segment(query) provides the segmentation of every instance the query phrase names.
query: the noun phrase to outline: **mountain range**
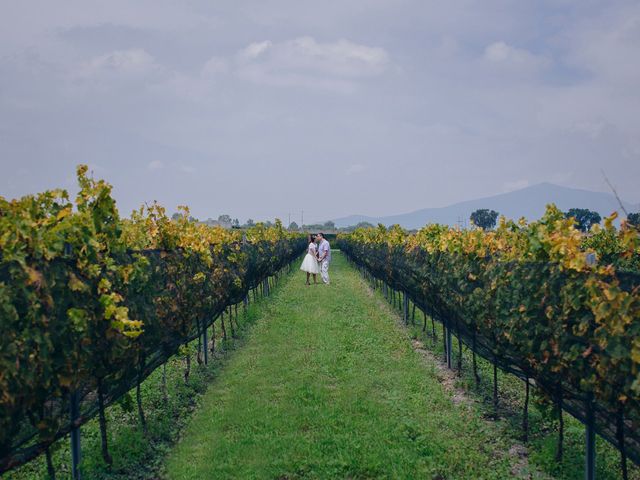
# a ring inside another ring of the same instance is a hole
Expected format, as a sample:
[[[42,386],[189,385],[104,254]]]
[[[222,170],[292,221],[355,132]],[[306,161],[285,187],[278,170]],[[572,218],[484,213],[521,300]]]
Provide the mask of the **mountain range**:
[[[624,217],[619,203],[613,194],[565,187],[549,183],[541,183],[521,189],[484,198],[457,203],[449,206],[437,208],[426,208],[408,213],[389,216],[377,217],[361,215],[353,215],[333,220],[337,227],[344,227],[354,225],[360,222],[368,222],[375,225],[379,223],[387,226],[398,224],[407,229],[417,229],[428,223],[435,223],[464,226],[469,224],[469,218],[472,212],[480,208],[492,209],[512,220],[524,217],[530,221],[539,219],[544,213],[547,204],[553,203],[559,208],[564,211],[574,208],[585,208],[598,212],[603,218],[616,210]],[[640,204],[634,204],[622,201],[628,213],[640,211]]]

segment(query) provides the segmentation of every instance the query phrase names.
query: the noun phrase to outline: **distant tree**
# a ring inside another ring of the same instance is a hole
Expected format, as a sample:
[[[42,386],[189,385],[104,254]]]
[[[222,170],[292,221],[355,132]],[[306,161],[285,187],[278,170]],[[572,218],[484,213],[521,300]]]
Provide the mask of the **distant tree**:
[[[374,228],[374,225],[368,222],[363,221],[358,223],[354,225],[351,225],[337,229],[342,232],[349,233],[359,228],[363,228],[365,229],[370,228]]]
[[[374,225],[368,222],[364,221],[361,222],[360,222],[355,225],[355,228],[373,228],[374,226]]]
[[[185,216],[183,213],[177,212],[173,214],[171,218],[175,221],[179,220],[185,217]],[[191,222],[196,222],[198,221],[195,217],[191,216],[189,216],[188,219]]]
[[[247,227],[251,227],[255,226],[255,224],[254,220],[250,218],[250,219],[247,220],[245,226]]]
[[[627,222],[632,225],[636,227],[640,227],[640,212],[635,212],[637,213],[632,213],[628,214],[627,218]]]
[[[496,211],[487,209],[478,209],[471,214],[470,219],[473,224],[485,230],[489,230],[495,227],[497,219],[499,214]]]
[[[335,228],[335,223],[332,221],[327,221],[321,226],[325,229],[330,230],[334,230]]]
[[[600,223],[602,217],[596,212],[588,209],[576,208],[571,208],[565,215],[566,218],[573,218],[577,229],[583,232],[587,232],[591,229],[592,225]]]
[[[220,224],[215,220],[211,218],[207,218],[203,223],[209,226],[216,226]]]
[[[324,228],[322,224],[305,224],[302,226],[302,230],[305,231],[320,231]]]
[[[300,229],[299,228],[298,224],[294,221],[292,221],[289,226],[288,229],[292,231],[296,231]]]
[[[224,215],[220,215],[218,218],[218,222],[219,222],[222,224],[231,224],[232,222],[232,220],[230,216],[225,214]]]
[[[240,224],[239,219],[235,218],[232,222],[232,227],[239,228],[240,226]]]

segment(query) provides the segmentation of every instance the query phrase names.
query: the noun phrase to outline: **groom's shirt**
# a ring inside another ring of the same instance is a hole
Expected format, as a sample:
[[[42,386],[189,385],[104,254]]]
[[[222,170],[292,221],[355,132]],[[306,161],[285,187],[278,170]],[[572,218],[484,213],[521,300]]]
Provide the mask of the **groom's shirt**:
[[[319,254],[320,258],[324,258],[324,257],[326,253],[326,260],[329,261],[331,260],[331,255],[330,246],[329,242],[325,239],[323,239],[319,247]]]

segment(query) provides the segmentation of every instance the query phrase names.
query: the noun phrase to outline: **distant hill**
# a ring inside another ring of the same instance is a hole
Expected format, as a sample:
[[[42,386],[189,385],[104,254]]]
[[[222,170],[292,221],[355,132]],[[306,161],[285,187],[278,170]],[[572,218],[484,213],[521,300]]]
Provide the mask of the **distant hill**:
[[[468,225],[470,216],[473,211],[482,208],[492,209],[509,218],[518,219],[523,216],[529,220],[539,219],[544,213],[546,205],[554,202],[561,210],[566,211],[572,208],[587,208],[598,212],[604,217],[617,210],[623,216],[618,202],[612,194],[564,187],[548,183],[542,183],[519,190],[484,198],[462,202],[450,206],[438,208],[428,208],[404,214],[382,217],[372,217],[360,215],[356,215],[335,219],[336,226],[343,227],[354,225],[360,222],[368,222],[375,225],[381,223],[387,226],[397,224],[409,229],[419,228],[428,223],[435,223],[455,225],[459,222]],[[628,212],[635,212],[640,211],[640,204],[623,203]]]

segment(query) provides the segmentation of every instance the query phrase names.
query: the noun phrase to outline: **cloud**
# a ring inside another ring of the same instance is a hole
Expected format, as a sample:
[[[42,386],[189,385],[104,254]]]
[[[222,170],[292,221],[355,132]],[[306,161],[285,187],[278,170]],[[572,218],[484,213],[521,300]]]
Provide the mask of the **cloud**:
[[[211,57],[203,66],[201,72],[203,76],[208,77],[214,76],[220,74],[225,74],[229,72],[229,66],[228,62],[225,58],[217,57]]]
[[[383,74],[387,69],[390,62],[388,53],[384,49],[355,43],[344,39],[334,42],[322,43],[309,36],[304,36],[280,43],[265,41],[253,43],[241,50],[237,57],[237,72],[241,77],[255,82],[276,86],[296,86],[325,88],[346,91],[352,91],[358,80]]]
[[[162,161],[156,160],[152,160],[154,161],[149,162],[147,166],[147,169],[152,171],[156,170],[160,170],[164,168],[164,164]]]
[[[104,6],[97,0],[76,1],[74,8],[63,8],[42,0],[0,9],[0,157],[8,172],[24,166],[34,173],[25,180],[12,175],[0,179],[0,190],[16,195],[64,184],[61,171],[73,171],[73,164],[92,160],[106,166],[122,206],[134,208],[141,198],[158,198],[169,206],[187,201],[206,219],[212,204],[223,205],[232,197],[239,214],[256,218],[291,209],[291,198],[304,198],[303,186],[282,173],[323,162],[338,175],[322,214],[393,213],[431,205],[442,205],[522,186],[522,178],[534,183],[550,179],[554,172],[573,172],[566,185],[600,189],[602,166],[623,195],[638,203],[639,156],[640,66],[640,3],[632,0],[605,2],[506,2],[499,0],[446,2],[363,0],[307,3],[285,0],[278,10],[267,2],[175,2],[167,0],[113,1]],[[371,195],[353,196],[353,188],[373,193],[392,185],[384,202],[371,202]],[[238,199],[232,193],[240,167],[250,194]],[[154,182],[136,183],[132,170],[153,174]],[[195,174],[181,171],[181,161],[197,167]],[[151,161],[163,161],[164,169],[148,170]],[[363,173],[351,165],[367,165]],[[29,14],[36,4],[40,15]]]
[[[556,172],[550,177],[550,181],[553,183],[564,185],[564,184],[568,184],[575,175],[571,172]]]
[[[527,187],[531,184],[528,180],[524,179],[519,179],[521,180],[508,181],[503,184],[503,190],[504,192],[508,192],[522,189]]]
[[[313,37],[302,37],[282,45],[282,53],[293,68],[306,68],[341,76],[364,76],[381,74],[388,65],[388,54],[384,49],[357,44],[346,40],[340,40],[334,43],[317,43]]]
[[[145,75],[160,68],[153,57],[143,49],[137,48],[132,49],[115,51],[95,57],[84,64],[81,71],[81,75],[86,76],[97,76],[113,74],[134,76]]]
[[[349,166],[345,173],[348,175],[352,175],[361,173],[365,171],[366,170],[366,166],[362,164],[358,163]]]
[[[487,45],[484,51],[483,59],[488,62],[497,65],[508,65],[513,67],[517,67],[531,69],[536,69],[548,66],[550,62],[546,57],[540,55],[536,55],[524,49],[514,47],[502,41],[498,41]]]
[[[183,173],[192,174],[196,172],[195,168],[189,165],[180,163],[175,163],[169,162],[169,167],[172,172],[179,171]],[[150,171],[157,171],[166,170],[167,166],[164,161],[157,160],[153,160],[147,164],[147,169]]]
[[[109,94],[118,95],[124,102],[126,97],[131,101],[143,100],[143,96],[158,89],[163,90],[182,74],[160,64],[153,55],[141,48],[133,48],[121,50],[115,50],[92,57],[69,68],[69,72],[62,84],[63,94],[69,97],[88,99],[95,96],[95,102]]]
[[[435,49],[436,53],[442,58],[447,58],[452,57],[457,54],[460,50],[460,46],[456,38],[449,35],[444,35],[440,40]]]
[[[615,12],[595,19],[583,20],[572,27],[565,35],[568,50],[567,61],[574,66],[591,73],[596,81],[603,81],[614,87],[625,89],[637,85],[640,78],[640,63],[635,59],[640,58],[640,5],[636,3],[633,7]]]
[[[242,56],[248,59],[254,59],[258,57],[273,45],[271,41],[264,41],[262,42],[258,42],[252,43],[246,47],[240,52]]]
[[[590,120],[576,120],[573,124],[569,126],[568,130],[573,132],[585,134],[592,139],[596,139],[597,138],[604,133],[605,129],[610,126],[605,121],[600,118]]]

